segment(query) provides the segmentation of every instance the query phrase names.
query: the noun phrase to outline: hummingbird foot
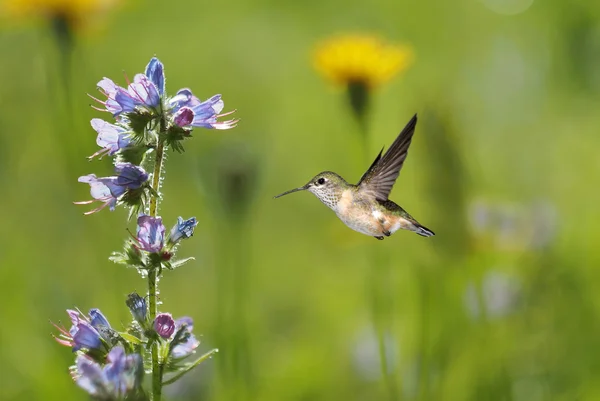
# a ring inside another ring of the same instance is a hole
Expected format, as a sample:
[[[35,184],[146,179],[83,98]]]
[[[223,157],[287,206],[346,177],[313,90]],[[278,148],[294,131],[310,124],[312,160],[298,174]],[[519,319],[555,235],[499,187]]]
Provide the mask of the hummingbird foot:
[[[385,230],[384,232],[383,230],[383,234],[388,237],[391,236],[392,233],[389,231]]]
[[[375,236],[373,237],[379,240],[383,240],[385,238],[382,236]]]

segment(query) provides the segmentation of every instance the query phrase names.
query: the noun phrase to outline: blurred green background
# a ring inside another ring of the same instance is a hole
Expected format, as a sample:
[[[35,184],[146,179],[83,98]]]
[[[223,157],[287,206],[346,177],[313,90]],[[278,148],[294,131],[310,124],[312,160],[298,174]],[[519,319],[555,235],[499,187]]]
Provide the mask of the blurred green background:
[[[241,123],[232,131],[196,130],[183,155],[169,153],[161,214],[169,227],[178,216],[196,216],[200,222],[194,237],[181,247],[181,254],[197,259],[161,280],[162,311],[194,317],[195,332],[202,335],[201,352],[217,346],[220,354],[166,390],[168,400],[596,400],[600,398],[599,244],[600,212],[597,187],[600,176],[600,3],[588,1],[512,0],[391,2],[299,1],[160,2],[152,0],[120,4],[91,28],[76,30],[72,50],[61,48],[49,21],[4,17],[0,34],[0,173],[2,221],[0,259],[0,398],[6,400],[85,400],[88,396],[74,385],[66,369],[74,362],[71,351],[54,343],[50,321],[69,321],[63,309],[99,307],[117,329],[131,320],[123,300],[130,291],[146,292],[145,282],[137,273],[107,260],[134,228],[123,209],[83,217],[84,208],[71,202],[89,199],[89,186],[77,183],[77,177],[91,173],[111,175],[111,160],[89,162],[84,158],[97,150],[89,119],[107,116],[88,107],[97,81],[107,75],[123,85],[122,71],[133,77],[156,54],[165,64],[168,92],[189,86],[201,99],[222,92],[226,110],[236,109]],[[311,53],[318,42],[340,32],[366,32],[413,45],[416,60],[409,70],[372,94],[368,159],[391,141],[416,111],[420,118],[409,156],[391,197],[438,235],[430,239],[401,231],[383,242],[352,232],[308,192],[273,200],[273,195],[303,184],[318,171],[333,170],[355,183],[368,165],[357,125],[341,92],[332,88],[312,68]],[[380,360],[378,338],[383,340],[385,361]]]

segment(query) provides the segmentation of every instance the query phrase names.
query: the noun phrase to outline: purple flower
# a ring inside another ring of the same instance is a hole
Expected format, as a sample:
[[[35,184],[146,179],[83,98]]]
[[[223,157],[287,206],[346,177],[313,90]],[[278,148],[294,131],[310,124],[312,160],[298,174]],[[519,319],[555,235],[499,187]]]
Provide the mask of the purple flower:
[[[128,163],[117,163],[115,166],[116,176],[98,178],[93,174],[79,177],[78,181],[89,184],[91,188],[90,192],[94,200],[77,202],[74,204],[90,204],[96,201],[103,203],[100,206],[83,214],[88,215],[97,212],[108,206],[111,211],[115,209],[118,199],[129,189],[139,189],[148,179],[148,175],[141,167]]]
[[[113,400],[125,398],[127,394],[139,388],[143,372],[142,357],[137,354],[131,354],[127,355],[121,346],[117,346],[109,352],[106,360],[106,364],[102,366],[84,355],[79,355],[76,360],[76,369],[72,375],[77,384],[91,395],[100,399],[109,399]]]
[[[148,64],[145,71],[145,74],[156,87],[161,97],[164,95],[165,86],[165,82],[164,69],[163,64],[155,57],[153,57]]]
[[[105,317],[98,308],[94,308],[90,310],[88,314],[90,319],[90,324],[95,328],[99,330],[102,328],[106,328],[110,329],[111,327],[109,323]]]
[[[165,228],[162,222],[162,218],[158,217],[157,218],[145,215],[138,216],[137,225],[138,223],[137,232],[137,239],[141,249],[151,253],[157,253],[161,251],[163,247],[164,241]]]
[[[104,77],[97,85],[100,91],[106,98],[105,102],[90,95],[90,97],[101,104],[103,108],[94,107],[98,110],[111,112],[115,118],[124,113],[134,112],[138,106],[151,109],[157,108],[160,103],[159,89],[158,85],[162,85],[162,89],[164,92],[164,75],[162,75],[162,84],[159,71],[162,72],[162,64],[159,66],[151,61],[147,68],[147,72],[151,73],[153,77],[149,77],[143,74],[136,74],[132,83],[129,83],[127,89],[116,85],[111,79]]]
[[[217,118],[232,114],[234,111],[222,114],[218,114],[223,110],[224,103],[221,99],[221,95],[215,95],[202,103],[189,89],[185,88],[178,91],[176,95],[169,100],[169,104],[172,108],[175,117],[178,111],[183,108],[189,108],[193,113],[193,117],[188,125],[195,127],[211,128],[218,129],[229,129],[235,127],[239,120],[235,119],[217,122]],[[177,126],[185,127],[176,121]]]
[[[128,189],[137,189],[141,187],[148,179],[148,174],[142,168],[131,163],[115,163],[115,171],[117,174],[117,184],[125,187]]]
[[[137,105],[153,108],[157,107],[160,103],[160,99],[157,88],[153,82],[149,80],[147,76],[143,74],[136,74],[134,77],[134,82],[128,85],[128,91],[130,95],[137,103]]]
[[[86,322],[81,322],[71,328],[70,333],[72,337],[73,343],[72,350],[76,351],[82,348],[92,350],[94,349],[99,350],[103,349],[101,337],[98,331],[94,329],[91,325]]]
[[[164,339],[169,339],[173,334],[175,330],[175,323],[170,313],[162,313],[158,314],[154,321],[154,329],[158,335]]]
[[[63,345],[71,347],[74,352],[82,349],[103,351],[107,351],[106,344],[110,335],[111,327],[107,320],[99,309],[92,309],[89,313],[89,317],[87,317],[77,310],[67,310],[71,320],[72,326],[68,332],[63,327],[53,324],[60,332],[59,336],[55,337],[56,341]]]
[[[194,113],[191,108],[185,107],[181,107],[173,116],[173,123],[180,127],[184,127],[189,126],[193,121],[194,117]]]
[[[111,212],[115,209],[118,198],[125,193],[126,189],[116,184],[116,177],[111,177],[97,178],[95,174],[90,174],[88,175],[79,177],[78,182],[87,183],[91,186],[90,193],[95,200],[74,202],[74,204],[78,204],[80,205],[93,203],[94,201],[98,201],[102,203],[102,205],[88,212],[83,213],[86,215],[94,213],[99,211],[108,205]]]
[[[175,96],[171,97],[168,101],[169,105],[172,107],[173,112],[175,112],[181,108],[184,107],[192,108],[193,107],[200,104],[202,102],[198,98],[194,96],[190,89],[184,88],[179,90]]]
[[[198,347],[200,343],[192,333],[193,327],[193,320],[189,317],[183,317],[175,320],[175,328],[176,334],[173,340],[170,354],[173,359],[183,359],[194,353],[196,348]]]
[[[107,154],[111,156],[118,151],[130,145],[131,141],[128,135],[129,131],[119,126],[111,124],[95,117],[91,122],[92,127],[97,131],[98,135],[96,141],[97,143],[102,149],[90,156],[89,159],[98,156],[102,157]]]
[[[97,110],[110,112],[114,117],[118,117],[122,113],[131,112],[135,110],[136,102],[134,98],[132,98],[127,90],[117,85],[110,79],[105,77],[97,83],[98,90],[108,99],[105,101],[100,100],[90,95],[90,97],[104,106],[104,109],[95,107]]]
[[[194,217],[184,221],[182,217],[178,217],[177,224],[171,229],[169,237],[169,243],[176,244],[183,239],[189,238],[193,235],[197,222],[196,218]]]
[[[126,304],[129,308],[134,319],[144,327],[146,323],[148,310],[146,300],[136,293],[129,294],[127,299]]]

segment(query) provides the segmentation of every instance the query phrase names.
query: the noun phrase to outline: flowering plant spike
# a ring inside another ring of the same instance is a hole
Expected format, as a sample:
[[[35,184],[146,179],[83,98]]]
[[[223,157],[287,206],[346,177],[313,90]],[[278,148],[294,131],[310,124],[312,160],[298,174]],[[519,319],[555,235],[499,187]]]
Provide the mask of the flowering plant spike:
[[[163,64],[155,57],[149,61],[144,73],[137,74],[124,88],[108,78],[101,79],[97,85],[102,96],[93,98],[99,104],[93,108],[109,113],[110,122],[96,117],[90,123],[97,134],[96,142],[101,149],[88,158],[113,157],[115,174],[108,177],[98,177],[94,174],[82,175],[78,181],[89,185],[92,200],[73,202],[78,205],[101,204],[84,215],[94,214],[107,207],[111,212],[119,206],[129,210],[129,216],[138,215],[135,234],[126,240],[123,251],[113,253],[109,260],[136,269],[148,283],[148,295],[129,294],[125,302],[132,315],[132,322],[126,327],[112,326],[99,309],[91,309],[87,315],[77,309],[67,309],[71,325],[69,329],[60,324],[53,324],[58,332],[55,336],[56,342],[70,348],[75,355],[75,364],[69,369],[76,384],[97,400],[162,400],[162,387],[174,382],[217,351],[213,350],[191,361],[200,343],[193,333],[193,321],[189,316],[175,319],[168,313],[158,311],[158,282],[165,269],[172,270],[192,259],[176,259],[177,248],[183,240],[191,238],[198,223],[194,217],[185,220],[180,216],[168,232],[158,212],[159,203],[162,199],[160,187],[164,180],[164,154],[170,148],[183,153],[183,142],[190,138],[193,127],[224,130],[236,127],[238,119],[218,120],[234,112],[222,113],[224,103],[220,95],[215,95],[202,102],[190,89],[181,89],[169,98],[167,94]],[[152,376],[149,380],[144,380],[145,371]],[[152,383],[144,389],[143,382]]]

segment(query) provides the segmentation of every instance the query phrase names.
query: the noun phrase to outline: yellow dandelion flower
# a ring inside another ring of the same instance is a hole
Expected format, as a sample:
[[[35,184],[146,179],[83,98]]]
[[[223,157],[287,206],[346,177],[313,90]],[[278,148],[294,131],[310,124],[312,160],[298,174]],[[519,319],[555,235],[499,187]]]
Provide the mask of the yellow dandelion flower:
[[[314,64],[316,69],[328,80],[337,85],[347,86],[353,84],[363,85],[369,90],[388,81],[398,74],[406,70],[412,63],[414,59],[413,49],[409,45],[389,44],[375,36],[354,34],[336,36],[320,44],[314,54]]]
[[[0,15],[3,19],[14,18],[28,18],[35,17],[52,20],[64,20],[70,29],[79,29],[102,16],[107,11],[115,5],[119,0],[0,0]]]

